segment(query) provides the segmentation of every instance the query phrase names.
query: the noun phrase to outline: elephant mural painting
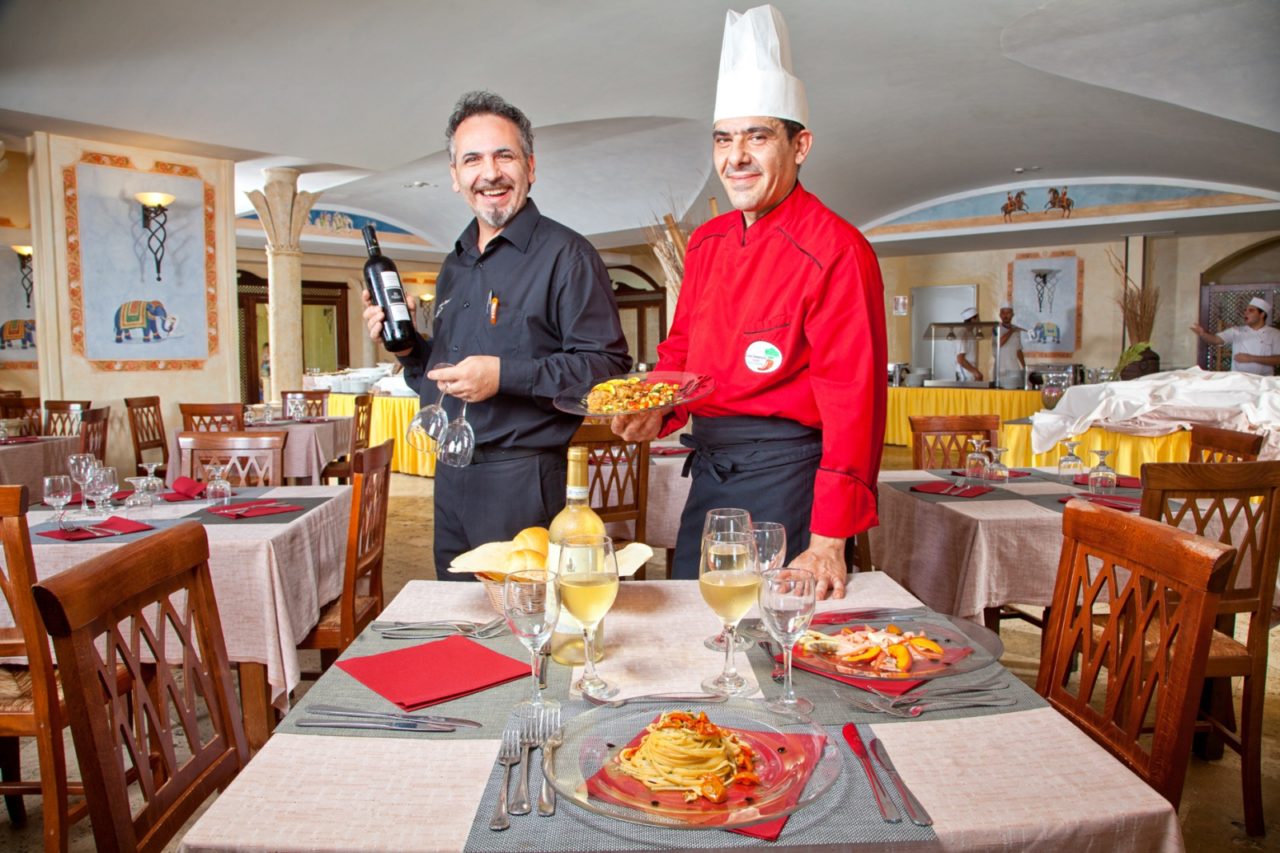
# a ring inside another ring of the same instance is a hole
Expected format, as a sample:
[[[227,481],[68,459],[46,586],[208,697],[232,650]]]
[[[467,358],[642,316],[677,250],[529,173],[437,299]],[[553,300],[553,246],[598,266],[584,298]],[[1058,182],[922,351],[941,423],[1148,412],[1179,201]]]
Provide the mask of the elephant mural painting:
[[[1057,323],[1051,322],[1035,323],[1030,335],[1030,341],[1037,343],[1047,343],[1060,344],[1061,331]]]
[[[35,336],[35,321],[28,319],[7,320],[0,327],[0,348],[9,349],[11,344],[15,348],[27,349],[36,347]]]
[[[142,329],[144,342],[160,341],[162,332],[167,335],[171,333],[178,323],[177,315],[168,315],[162,302],[155,300],[149,301],[137,300],[123,303],[114,314],[115,342],[120,343],[124,340],[132,340],[131,330]]]

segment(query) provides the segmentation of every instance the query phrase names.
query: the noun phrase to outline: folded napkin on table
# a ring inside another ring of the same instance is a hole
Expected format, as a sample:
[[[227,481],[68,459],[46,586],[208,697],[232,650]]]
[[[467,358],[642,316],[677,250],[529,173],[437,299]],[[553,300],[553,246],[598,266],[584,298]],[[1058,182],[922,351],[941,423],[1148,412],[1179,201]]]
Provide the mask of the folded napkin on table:
[[[270,499],[249,501],[208,508],[208,512],[227,518],[235,519],[256,517],[281,513],[298,512],[304,510],[302,506],[280,503]]]
[[[676,456],[688,454],[692,452],[691,448],[680,446],[650,446],[650,456]]]
[[[1141,478],[1129,476],[1118,476],[1116,482],[1117,488],[1125,488],[1142,489]],[[1075,477],[1073,481],[1076,485],[1088,486],[1088,474],[1082,474]]]
[[[198,482],[182,475],[173,482],[172,491],[164,493],[160,496],[166,501],[175,502],[196,499],[203,494],[206,484]]]
[[[529,664],[496,652],[466,637],[454,636],[444,639],[393,651],[339,661],[336,665],[370,689],[408,712],[473,693],[529,675]]]
[[[39,532],[40,536],[67,541],[77,541],[104,538],[115,535],[139,532],[154,529],[151,525],[116,516],[112,516],[104,520],[95,522],[88,526],[94,530],[83,528],[71,530],[54,530]]]
[[[114,500],[124,500],[133,494],[134,489],[125,489],[114,492],[111,497]],[[69,504],[77,504],[82,502],[83,496],[81,492],[74,492],[69,500]],[[46,499],[42,502],[48,505],[53,505]]]
[[[978,486],[966,486],[962,488],[958,488],[952,483],[944,481],[939,481],[911,485],[910,490],[932,494],[941,494],[950,490],[946,497],[971,498],[983,495],[993,491],[992,487]]]
[[[39,442],[42,438],[39,436],[30,435],[32,436],[20,436],[10,437],[0,440],[0,445],[31,443]]]
[[[1008,473],[1010,478],[1017,478],[1030,476],[1030,472],[1010,468]],[[953,476],[967,476],[967,472],[960,470],[953,470],[949,472]]]
[[[1128,512],[1133,512],[1139,510],[1141,505],[1141,499],[1136,497],[1120,495],[1097,495],[1081,493],[1059,497],[1059,503],[1066,503],[1073,499],[1082,499],[1107,507]]]

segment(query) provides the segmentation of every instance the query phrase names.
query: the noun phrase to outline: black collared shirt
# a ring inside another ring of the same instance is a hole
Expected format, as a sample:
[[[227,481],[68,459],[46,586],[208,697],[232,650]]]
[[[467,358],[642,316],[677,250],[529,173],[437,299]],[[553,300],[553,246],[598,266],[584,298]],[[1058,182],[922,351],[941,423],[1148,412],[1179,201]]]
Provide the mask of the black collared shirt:
[[[437,385],[424,376],[437,363],[457,364],[470,355],[492,355],[501,358],[499,390],[493,398],[467,406],[466,417],[474,429],[478,447],[556,448],[566,446],[582,419],[557,411],[551,401],[559,392],[578,384],[629,371],[631,362],[607,272],[596,250],[581,235],[542,215],[531,199],[487,246],[483,254],[477,252],[478,225],[474,218],[455,244],[438,277],[431,339],[420,339],[412,350],[401,358],[407,383],[418,391],[423,404],[437,401]],[[486,304],[490,293],[498,300],[496,323],[490,323]],[[462,404],[448,397],[444,405],[451,418],[457,416]]]

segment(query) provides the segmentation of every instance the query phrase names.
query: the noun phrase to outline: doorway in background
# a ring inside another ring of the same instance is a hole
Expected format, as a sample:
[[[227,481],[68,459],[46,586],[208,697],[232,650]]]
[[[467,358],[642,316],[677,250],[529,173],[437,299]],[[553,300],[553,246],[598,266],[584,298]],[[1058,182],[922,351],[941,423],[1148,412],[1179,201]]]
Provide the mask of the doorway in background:
[[[349,327],[347,313],[348,286],[344,283],[304,281],[302,285],[302,310],[303,332],[301,341],[304,370],[332,372],[349,367]],[[266,280],[243,270],[238,272],[237,298],[240,341],[241,396],[244,403],[262,400],[263,387],[260,372],[262,345],[268,342],[268,305]]]

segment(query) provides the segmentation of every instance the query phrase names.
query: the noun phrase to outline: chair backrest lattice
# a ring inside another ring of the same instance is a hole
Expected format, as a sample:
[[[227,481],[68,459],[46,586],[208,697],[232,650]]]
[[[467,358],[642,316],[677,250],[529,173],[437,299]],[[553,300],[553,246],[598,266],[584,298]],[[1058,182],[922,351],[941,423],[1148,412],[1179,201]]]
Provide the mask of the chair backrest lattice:
[[[1191,444],[1188,462],[1195,463],[1240,462],[1256,461],[1266,439],[1265,435],[1242,432],[1197,424],[1193,424],[1191,431]]]
[[[1064,509],[1063,544],[1036,687],[1045,699],[1176,806],[1181,794],[1218,598],[1226,584],[1235,551],[1220,543],[1146,519],[1075,500]]]
[[[969,440],[976,438],[988,440],[990,448],[999,444],[1000,419],[998,415],[958,415],[954,416],[908,416],[912,432],[912,467],[918,469],[929,469],[963,467],[969,450]]]
[[[305,417],[323,417],[327,415],[327,408],[330,391],[326,390],[302,390],[298,391],[285,391],[280,394],[286,418],[289,412],[289,404],[291,400],[297,399],[302,401]]]
[[[164,426],[161,404],[159,396],[124,398],[128,416],[138,473],[143,472],[144,452],[159,449],[161,455],[161,464],[168,465],[168,444]]]
[[[179,407],[183,421],[183,430],[189,432],[217,432],[240,431],[244,429],[243,406],[237,403],[212,403],[206,404],[180,403]]]
[[[353,458],[353,515],[349,531],[342,603],[344,625],[352,625],[351,639],[364,627],[356,624],[354,608],[357,594],[372,596],[377,600],[376,613],[382,609],[383,591],[382,581],[386,523],[389,506],[389,489],[394,440],[389,439],[381,445],[357,452]]]
[[[79,418],[80,452],[90,454],[101,460],[105,460],[109,428],[110,406],[92,408],[82,411]]]
[[[18,419],[23,420],[26,434],[31,435],[41,435],[43,431],[43,409],[40,397],[20,397],[16,398],[6,398],[0,402],[4,413],[4,417],[8,419]]]
[[[91,407],[91,401],[47,400],[44,403],[45,416],[42,434],[52,436],[74,436],[80,434],[80,421],[81,413]]]
[[[650,460],[649,442],[629,442],[614,433],[608,424],[594,424],[587,422],[578,429],[571,440],[571,446],[585,446],[588,453],[588,477],[591,507],[604,522],[631,522],[633,535],[617,544],[624,546],[630,541],[645,542]],[[644,579],[645,569],[643,565],[634,576],[638,580]]]
[[[283,477],[282,452],[287,432],[256,430],[252,432],[181,432],[178,437],[181,474],[199,482],[208,480],[206,465],[217,464],[226,466],[224,477],[234,486],[254,487],[280,485]]]
[[[358,450],[368,449],[370,445],[373,402],[373,395],[364,394],[355,396],[350,451],[352,455]]]

